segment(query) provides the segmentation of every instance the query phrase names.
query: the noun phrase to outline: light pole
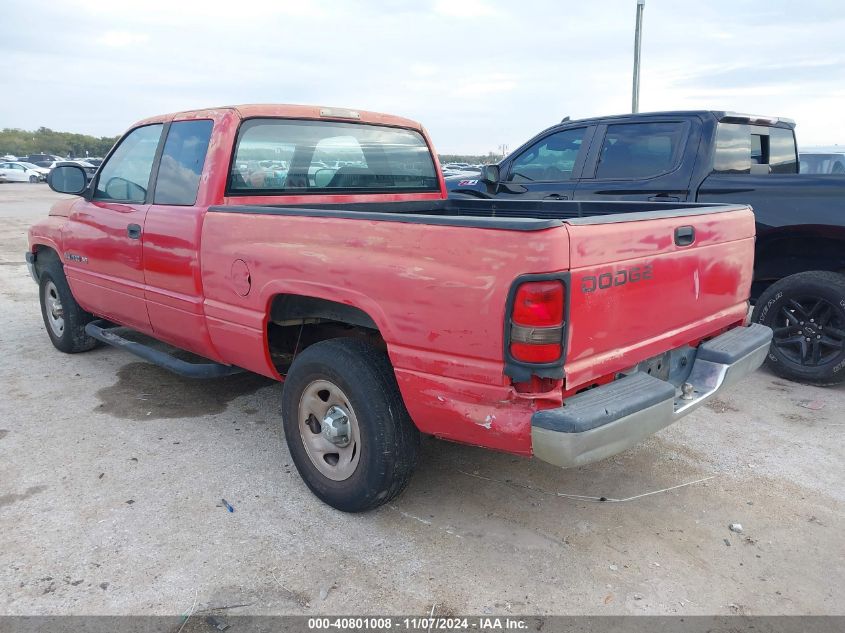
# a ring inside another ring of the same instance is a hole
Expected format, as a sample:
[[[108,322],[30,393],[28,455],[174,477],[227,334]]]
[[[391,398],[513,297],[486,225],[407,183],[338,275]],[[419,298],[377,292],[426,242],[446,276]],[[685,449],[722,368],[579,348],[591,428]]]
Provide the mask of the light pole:
[[[641,43],[642,21],[645,0],[637,0],[636,23],[635,29],[634,52],[633,82],[632,93],[632,113],[637,113],[639,110],[639,91],[640,69],[640,55]]]

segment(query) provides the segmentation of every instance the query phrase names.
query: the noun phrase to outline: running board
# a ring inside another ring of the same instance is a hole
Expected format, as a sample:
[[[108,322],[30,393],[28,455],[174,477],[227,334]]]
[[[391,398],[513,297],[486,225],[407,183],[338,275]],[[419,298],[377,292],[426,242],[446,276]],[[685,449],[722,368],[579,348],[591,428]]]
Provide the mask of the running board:
[[[154,349],[146,345],[123,338],[114,332],[118,326],[114,326],[105,321],[97,320],[88,323],[85,327],[86,334],[100,341],[125,350],[152,363],[184,377],[200,379],[218,378],[244,372],[241,368],[213,362],[203,363],[191,363],[177,358],[166,352]]]

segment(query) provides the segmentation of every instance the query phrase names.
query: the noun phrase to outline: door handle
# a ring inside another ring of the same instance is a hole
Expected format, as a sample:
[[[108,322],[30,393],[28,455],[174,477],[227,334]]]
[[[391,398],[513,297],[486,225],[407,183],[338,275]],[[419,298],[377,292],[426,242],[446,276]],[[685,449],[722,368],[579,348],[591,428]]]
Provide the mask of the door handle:
[[[658,194],[648,198],[649,201],[656,202],[680,202],[680,198],[676,196],[672,196],[667,194]]]
[[[570,198],[566,195],[558,194],[551,194],[544,197],[545,200],[567,200]]]
[[[683,226],[675,229],[674,236],[674,241],[677,246],[686,246],[692,244],[695,240],[695,229],[691,226]]]
[[[141,226],[137,224],[130,224],[127,228],[127,236],[131,239],[140,239],[141,235]]]

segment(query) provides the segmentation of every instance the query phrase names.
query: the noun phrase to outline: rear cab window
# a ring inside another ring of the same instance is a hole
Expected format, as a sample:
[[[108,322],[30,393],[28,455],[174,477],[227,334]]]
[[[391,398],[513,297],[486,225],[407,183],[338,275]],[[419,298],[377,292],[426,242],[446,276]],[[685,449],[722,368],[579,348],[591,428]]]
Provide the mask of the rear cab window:
[[[601,148],[595,175],[595,179],[643,179],[659,176],[675,170],[680,163],[687,135],[687,125],[683,122],[655,122],[648,123],[612,124],[608,126]]]
[[[244,121],[239,131],[229,177],[228,191],[230,195],[279,195],[289,194],[438,192],[439,188],[437,173],[429,147],[420,133],[409,129],[358,123],[285,119],[257,118]]]
[[[798,158],[794,131],[790,128],[761,126],[748,124],[719,122],[717,127],[713,169],[713,173],[726,174],[793,174],[798,172]]]

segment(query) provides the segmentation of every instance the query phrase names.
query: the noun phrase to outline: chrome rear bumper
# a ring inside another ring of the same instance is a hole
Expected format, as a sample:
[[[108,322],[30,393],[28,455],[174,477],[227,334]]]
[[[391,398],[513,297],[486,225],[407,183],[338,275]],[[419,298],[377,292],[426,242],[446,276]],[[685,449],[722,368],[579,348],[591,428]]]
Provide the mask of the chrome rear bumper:
[[[678,385],[643,372],[637,372],[569,398],[561,408],[539,411],[532,416],[532,448],[535,457],[561,467],[581,466],[624,451],[650,435],[674,422],[711,398],[719,391],[735,383],[758,368],[766,358],[772,336],[771,329],[758,323],[750,326],[735,328],[699,346],[688,374]]]

